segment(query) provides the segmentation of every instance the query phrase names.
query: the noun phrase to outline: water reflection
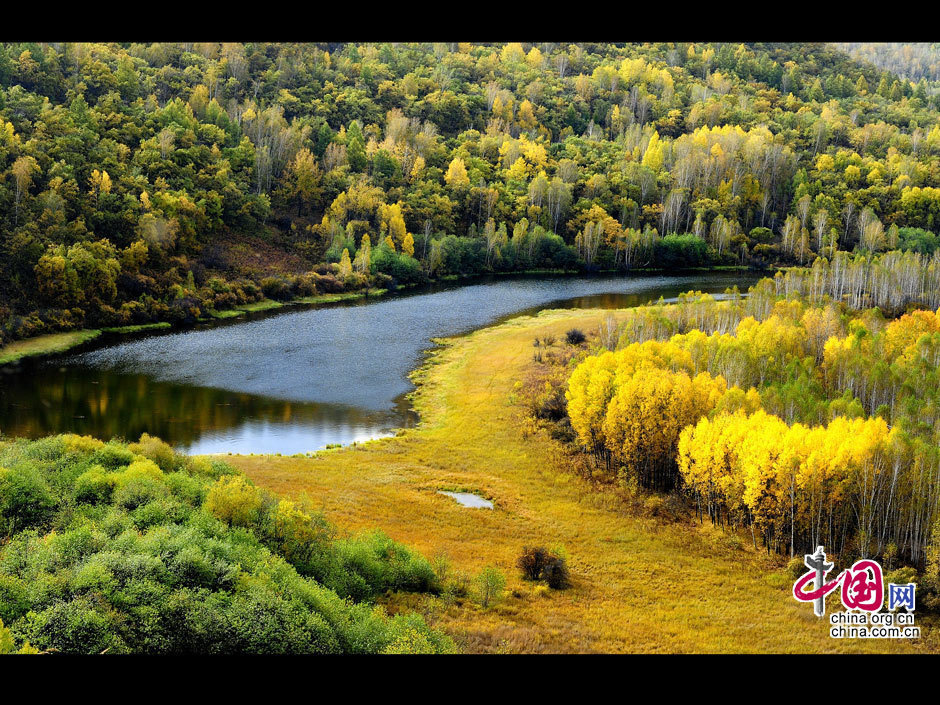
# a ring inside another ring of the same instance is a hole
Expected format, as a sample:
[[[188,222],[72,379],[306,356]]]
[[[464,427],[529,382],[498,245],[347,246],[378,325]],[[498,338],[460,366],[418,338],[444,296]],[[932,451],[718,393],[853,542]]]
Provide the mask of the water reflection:
[[[194,453],[249,452],[257,448],[288,453],[312,451],[333,443],[343,444],[391,434],[396,428],[413,426],[417,418],[401,399],[389,410],[379,412],[347,405],[283,400],[270,397],[197,386],[162,382],[142,374],[125,374],[76,366],[48,367],[32,374],[7,374],[0,377],[0,428],[4,435],[33,437],[65,431],[105,438],[118,437],[135,440],[144,432],[166,439],[178,447]]]
[[[534,278],[500,280],[365,303],[261,315],[252,320],[137,339],[46,362],[26,364],[19,370],[0,373],[0,430],[4,435],[36,437],[50,433],[67,432],[134,439],[144,432],[159,436],[188,453],[263,452],[300,453],[390,434],[396,428],[414,425],[416,418],[402,398],[412,387],[406,376],[418,363],[431,338],[459,334],[519,313],[554,307],[621,307],[638,305],[695,288],[718,293],[734,283],[745,288],[755,277],[734,275],[672,277]]]

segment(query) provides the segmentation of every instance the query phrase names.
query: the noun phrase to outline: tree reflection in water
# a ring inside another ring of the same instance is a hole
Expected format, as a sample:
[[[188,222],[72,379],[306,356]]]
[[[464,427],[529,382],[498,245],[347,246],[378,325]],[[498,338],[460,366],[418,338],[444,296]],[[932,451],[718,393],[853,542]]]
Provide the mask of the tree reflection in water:
[[[734,284],[744,289],[757,278],[753,273],[698,273],[679,276],[518,277],[487,281],[368,302],[252,315],[246,320],[140,337],[104,339],[85,350],[44,362],[26,361],[16,370],[0,369],[0,435],[33,437],[66,432],[135,440],[144,432],[161,437],[182,451],[193,453],[300,453],[390,434],[394,429],[414,425],[416,419],[403,398],[413,388],[407,377],[435,338],[461,334],[510,316],[556,307],[622,308],[670,298],[692,289],[717,293]]]
[[[290,402],[250,394],[156,381],[145,375],[75,367],[56,367],[50,364],[29,366],[0,375],[0,432],[5,436],[41,437],[48,434],[70,432],[104,438],[119,437],[134,441],[144,432],[164,438],[182,450],[195,453],[235,452],[279,452],[287,454],[317,450],[331,443],[348,443],[389,434],[396,428],[413,425],[416,419],[402,399],[396,409],[378,413],[346,405]]]

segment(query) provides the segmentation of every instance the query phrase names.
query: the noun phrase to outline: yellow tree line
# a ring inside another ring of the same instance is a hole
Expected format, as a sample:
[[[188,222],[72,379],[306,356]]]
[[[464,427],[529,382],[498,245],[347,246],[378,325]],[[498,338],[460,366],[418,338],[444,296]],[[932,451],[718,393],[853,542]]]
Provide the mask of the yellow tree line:
[[[799,550],[820,540],[840,550],[850,544],[863,555],[901,554],[921,564],[937,512],[940,484],[937,449],[940,388],[940,318],[934,311],[915,311],[888,323],[874,310],[849,317],[832,304],[811,307],[798,300],[776,301],[764,308],[762,321],[746,314],[755,301],[716,302],[708,297],[685,297],[678,306],[637,308],[626,321],[620,349],[586,357],[571,373],[566,394],[568,414],[580,443],[610,469],[648,489],[669,490],[682,484],[696,499],[701,515],[723,524],[749,527],[769,548]],[[801,410],[798,401],[814,395],[816,404]],[[689,331],[659,341],[682,327]],[[709,335],[690,324],[713,330]]]

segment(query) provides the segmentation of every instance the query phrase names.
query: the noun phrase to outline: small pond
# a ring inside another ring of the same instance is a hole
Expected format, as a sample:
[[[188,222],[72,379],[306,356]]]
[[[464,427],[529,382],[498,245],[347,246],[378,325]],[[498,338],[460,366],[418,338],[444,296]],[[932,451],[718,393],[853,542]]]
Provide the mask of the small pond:
[[[493,509],[494,505],[492,502],[472,493],[462,492],[439,491],[439,493],[450,497],[457,501],[461,506],[472,508],[478,508]]]

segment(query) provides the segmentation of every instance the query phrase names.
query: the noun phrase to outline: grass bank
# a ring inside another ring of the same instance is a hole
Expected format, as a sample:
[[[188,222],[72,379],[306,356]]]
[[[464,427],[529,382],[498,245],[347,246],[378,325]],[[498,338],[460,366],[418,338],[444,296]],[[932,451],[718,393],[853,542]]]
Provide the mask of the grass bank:
[[[84,329],[62,333],[48,334],[11,342],[0,349],[0,365],[8,364],[26,356],[43,355],[59,353],[93,339],[103,332],[108,333],[128,334],[173,328],[175,324],[165,321],[152,323],[100,329]],[[391,293],[417,289],[418,284],[399,285],[394,291],[383,288],[374,288],[349,292],[322,294],[281,301],[265,298],[259,301],[219,310],[207,309],[197,321],[201,323],[242,317],[247,313],[259,313],[294,305],[318,305],[371,298],[379,298]],[[503,278],[532,275],[562,275],[577,276],[585,273],[558,269],[536,269],[519,272],[487,273],[462,276],[446,275],[434,279],[430,283],[454,283],[467,284],[490,277]],[[747,266],[724,265],[669,271],[669,275],[696,272],[757,271]],[[667,273],[667,269],[639,268],[630,271],[639,274]],[[597,270],[592,275],[623,274],[622,270]]]
[[[152,323],[95,329],[87,329],[42,335],[14,341],[0,347],[0,365],[15,363],[22,358],[58,354],[98,338],[102,333],[115,334],[131,334],[171,329],[174,325],[166,321]],[[267,299],[221,311],[209,310],[204,320],[222,320],[242,316],[248,313],[261,312],[299,304],[307,305],[326,304],[382,296],[388,293],[388,289],[369,289],[371,290],[312,296],[284,302]]]
[[[598,327],[607,311],[563,310],[522,317],[451,340],[433,352],[427,365],[416,374],[415,408],[421,413],[421,424],[394,437],[304,457],[225,456],[260,485],[285,496],[306,497],[350,533],[374,526],[429,556],[445,551],[455,569],[475,575],[486,565],[496,565],[508,578],[506,599],[486,611],[467,600],[449,601],[433,596],[398,596],[387,605],[392,610],[415,609],[452,635],[466,652],[903,652],[925,647],[893,640],[838,640],[828,637],[828,624],[790,596],[790,584],[775,561],[711,527],[688,520],[677,523],[630,513],[615,490],[598,489],[565,469],[563,448],[540,430],[528,436],[523,410],[513,403],[513,387],[532,363],[533,337],[549,334],[561,340],[570,327]],[[514,563],[525,545],[560,545],[568,554],[574,587],[552,592],[522,579]],[[463,508],[437,490],[454,488],[471,491],[495,501],[495,510]]]
[[[48,334],[11,342],[0,348],[0,366],[16,362],[23,358],[61,353],[98,337],[103,331],[95,329],[82,329],[80,330],[61,333]]]
[[[106,333],[127,334],[169,329],[173,326],[168,322],[157,322],[152,323],[105,328],[101,330]]]
[[[158,322],[153,323],[115,327],[107,327],[100,329],[87,329],[42,335],[20,340],[14,341],[0,348],[0,366],[14,363],[24,358],[57,354],[65,352],[75,347],[96,339],[104,333],[109,334],[131,334],[170,329],[172,325],[168,322]]]
[[[293,305],[316,305],[378,297],[388,293],[389,289],[371,289],[358,291],[317,295],[293,299],[286,301],[280,301],[269,299],[263,299],[257,302],[241,305],[234,308],[220,311],[212,310],[206,311],[209,317],[217,319],[225,319],[240,316],[246,313],[267,311]]]

